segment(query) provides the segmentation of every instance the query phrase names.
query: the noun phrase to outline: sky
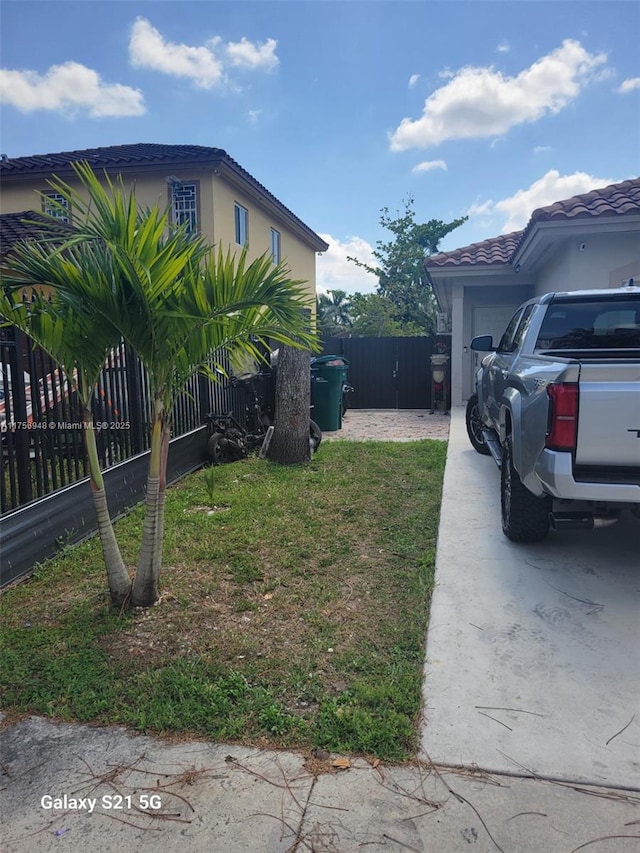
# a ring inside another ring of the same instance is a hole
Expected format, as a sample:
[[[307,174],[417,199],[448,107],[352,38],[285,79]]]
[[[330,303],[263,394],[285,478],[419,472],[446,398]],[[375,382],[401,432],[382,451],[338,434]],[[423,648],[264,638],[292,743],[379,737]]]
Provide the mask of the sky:
[[[524,227],[535,208],[640,174],[640,4],[634,0],[439,0],[235,0],[226,3],[215,0],[2,0],[0,7],[0,151],[12,157],[139,142],[221,147],[331,246],[316,263],[318,288],[371,292],[378,280],[347,260],[348,255],[374,265],[376,244],[391,237],[379,223],[383,207],[395,216],[412,197],[417,221],[469,219],[440,243],[444,252]]]

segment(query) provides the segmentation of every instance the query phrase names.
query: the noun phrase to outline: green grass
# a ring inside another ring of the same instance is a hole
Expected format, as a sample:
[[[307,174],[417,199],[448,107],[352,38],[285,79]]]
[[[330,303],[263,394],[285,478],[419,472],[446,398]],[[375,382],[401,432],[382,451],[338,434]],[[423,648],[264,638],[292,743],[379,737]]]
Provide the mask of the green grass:
[[[60,719],[124,724],[143,732],[206,737],[249,744],[324,749],[401,760],[415,752],[421,697],[422,669],[446,446],[443,442],[425,441],[408,443],[326,442],[309,465],[285,468],[257,458],[198,472],[170,489],[166,504],[164,569],[160,605],[150,609],[121,614],[109,608],[98,540],[86,542],[37,568],[31,581],[7,591],[1,598],[0,685],[8,721],[23,713],[37,713]],[[141,507],[115,525],[126,563],[134,566],[142,522]]]

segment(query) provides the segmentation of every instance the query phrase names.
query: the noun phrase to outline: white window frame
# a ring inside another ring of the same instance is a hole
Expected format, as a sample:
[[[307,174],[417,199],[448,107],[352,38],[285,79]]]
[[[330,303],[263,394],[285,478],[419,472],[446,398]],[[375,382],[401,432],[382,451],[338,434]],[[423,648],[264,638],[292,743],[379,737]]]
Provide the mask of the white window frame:
[[[69,224],[71,221],[71,214],[69,200],[57,192],[50,191],[42,193],[43,201],[43,211],[45,215],[52,216],[62,222]],[[65,214],[58,205],[62,205],[66,210]]]
[[[199,231],[199,187],[197,181],[182,181],[170,185],[171,222],[176,226],[180,226],[187,223],[187,232],[197,234]],[[180,195],[181,191],[187,191],[192,192],[192,198],[184,197]]]
[[[248,210],[243,206],[236,202],[235,201],[234,206],[235,240],[237,245],[246,246],[248,243]]]
[[[281,260],[281,235],[279,231],[273,228],[270,229],[270,234],[271,256],[275,265],[279,264]]]

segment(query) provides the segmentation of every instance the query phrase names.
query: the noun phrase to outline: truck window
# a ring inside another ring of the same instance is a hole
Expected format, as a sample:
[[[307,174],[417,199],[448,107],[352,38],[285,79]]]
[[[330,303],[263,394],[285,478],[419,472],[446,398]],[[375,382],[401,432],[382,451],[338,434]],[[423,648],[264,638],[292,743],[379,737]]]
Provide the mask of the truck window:
[[[509,353],[513,351],[515,335],[523,311],[520,307],[516,312],[511,319],[500,341],[497,352],[504,353]]]
[[[520,348],[529,327],[533,311],[534,305],[531,304],[526,306],[523,312],[514,337],[512,351],[518,350]]]
[[[581,299],[574,302],[566,301],[553,302],[549,305],[542,324],[535,349],[615,349],[640,347],[640,298],[631,297],[627,299],[614,300],[603,298],[598,300]]]

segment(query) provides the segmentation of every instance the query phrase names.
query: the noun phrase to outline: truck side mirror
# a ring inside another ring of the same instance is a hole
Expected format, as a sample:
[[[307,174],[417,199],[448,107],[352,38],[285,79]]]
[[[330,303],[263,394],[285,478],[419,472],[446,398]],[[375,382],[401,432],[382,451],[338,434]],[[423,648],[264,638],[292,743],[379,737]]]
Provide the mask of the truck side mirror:
[[[486,352],[494,351],[496,348],[493,343],[492,335],[481,335],[473,338],[470,344],[470,348],[475,351]]]

